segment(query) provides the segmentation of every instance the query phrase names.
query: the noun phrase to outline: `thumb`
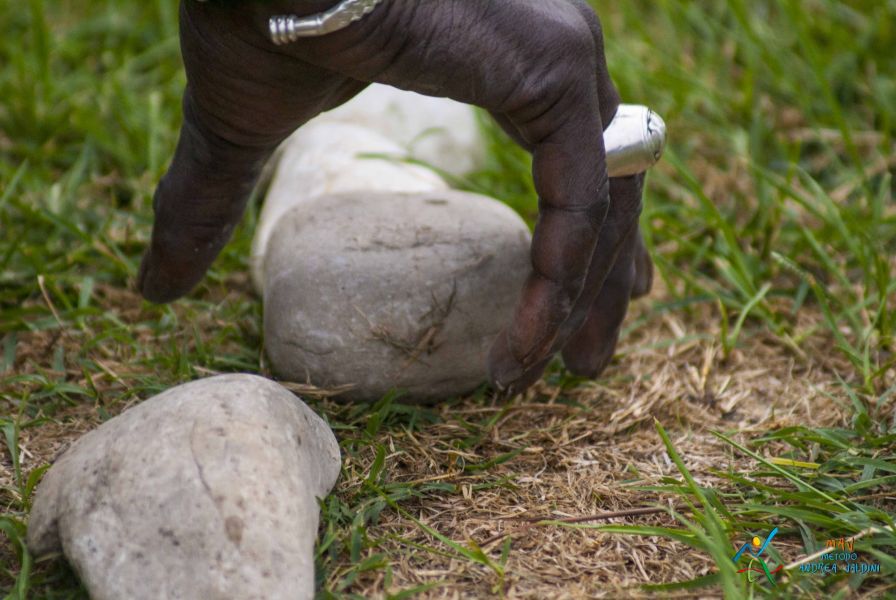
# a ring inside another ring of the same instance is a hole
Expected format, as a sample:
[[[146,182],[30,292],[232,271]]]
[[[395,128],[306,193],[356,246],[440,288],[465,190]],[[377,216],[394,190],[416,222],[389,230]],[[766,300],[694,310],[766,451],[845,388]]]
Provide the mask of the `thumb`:
[[[176,151],[171,165],[156,189],[153,203],[155,218],[150,246],[143,258],[138,275],[137,288],[145,298],[156,303],[170,302],[188,293],[202,278],[231,235],[242,214],[263,165],[275,146],[270,144],[258,146],[239,145],[215,134],[202,120],[200,111],[188,86],[185,92],[183,106],[184,119]]]

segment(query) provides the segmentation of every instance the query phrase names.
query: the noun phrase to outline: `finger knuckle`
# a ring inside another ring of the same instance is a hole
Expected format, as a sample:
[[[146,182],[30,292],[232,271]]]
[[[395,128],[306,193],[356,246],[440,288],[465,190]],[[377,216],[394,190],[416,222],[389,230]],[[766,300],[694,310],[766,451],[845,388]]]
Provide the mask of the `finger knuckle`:
[[[557,28],[554,41],[558,46],[563,48],[570,56],[582,59],[590,59],[595,54],[595,42],[594,35],[591,28],[588,23],[584,18],[579,17],[569,19],[561,26]]]
[[[536,53],[531,59],[531,64],[526,77],[515,89],[506,106],[507,112],[516,112],[520,121],[530,122],[572,104],[581,103],[594,84],[595,62],[594,41],[587,23],[577,16],[547,25],[539,34],[537,43],[533,44]]]

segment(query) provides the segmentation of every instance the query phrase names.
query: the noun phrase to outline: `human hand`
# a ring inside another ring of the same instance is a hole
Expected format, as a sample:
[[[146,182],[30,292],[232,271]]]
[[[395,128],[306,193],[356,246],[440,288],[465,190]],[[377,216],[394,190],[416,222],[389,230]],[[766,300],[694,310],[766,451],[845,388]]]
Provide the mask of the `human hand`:
[[[540,212],[532,243],[532,269],[510,325],[496,340],[489,357],[490,376],[499,390],[520,391],[539,378],[550,357],[560,350],[573,373],[595,377],[610,361],[630,297],[649,290],[652,268],[638,231],[642,176],[608,180],[601,132],[618,108],[619,98],[606,69],[600,25],[592,10],[581,0],[516,0],[500,2],[461,0],[386,0],[359,22],[334,33],[277,47],[269,40],[268,19],[274,14],[313,14],[331,7],[332,0],[280,1],[181,1],[181,41],[188,82],[184,97],[184,124],[173,162],[153,198],[156,217],[151,245],[138,274],[138,288],[149,301],[166,302],[185,294],[198,283],[230,236],[265,160],[286,136],[313,117],[350,99],[372,81],[487,108],[510,135],[531,151]]]

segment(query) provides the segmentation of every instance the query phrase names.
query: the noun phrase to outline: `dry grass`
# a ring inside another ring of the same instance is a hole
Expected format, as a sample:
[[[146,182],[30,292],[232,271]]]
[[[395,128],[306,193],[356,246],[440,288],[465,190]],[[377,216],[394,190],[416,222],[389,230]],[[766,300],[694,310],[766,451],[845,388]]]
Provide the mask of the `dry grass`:
[[[663,422],[699,483],[723,491],[731,484],[712,472],[717,469],[754,470],[754,461],[732,453],[710,430],[733,432],[742,440],[788,425],[828,426],[842,424],[847,414],[837,401],[836,371],[848,368],[823,351],[827,340],[814,338],[804,346],[808,361],[758,332],[723,361],[709,308],[686,314],[657,311],[665,294],[659,289],[650,298],[636,304],[628,321],[640,323],[621,342],[618,359],[598,382],[566,381],[556,370],[524,395],[507,400],[479,396],[434,408],[435,423],[411,428],[395,425],[382,428],[363,452],[348,456],[335,495],[347,500],[360,491],[370,471],[378,444],[387,448],[383,481],[420,488],[432,483],[450,484],[400,504],[404,513],[387,508],[366,533],[377,542],[366,554],[384,553],[391,564],[391,574],[381,569],[362,573],[350,590],[365,597],[383,597],[386,593],[436,581],[439,585],[420,594],[427,598],[484,597],[501,588],[509,598],[570,598],[634,596],[639,584],[681,581],[714,571],[713,560],[668,539],[629,537],[558,524],[533,523],[532,519],[562,520],[678,503],[670,495],[645,493],[642,488],[677,478],[677,472],[654,429],[653,418]],[[70,443],[130,403],[104,403],[103,398],[118,396],[141,372],[130,356],[98,356],[99,373],[69,372],[70,382],[97,390],[97,403],[71,402],[37,426],[22,429],[19,443],[21,468],[26,472],[50,462]],[[56,346],[77,355],[80,334],[68,330],[63,336],[39,331],[20,338],[18,374],[51,372]],[[508,536],[511,546],[503,582],[492,570],[458,556],[419,526],[410,515],[457,542],[476,541],[497,562]],[[132,293],[107,291],[104,296],[124,322],[145,320]],[[666,512],[595,520],[600,523],[675,524]],[[323,398],[311,403],[337,424],[351,407]],[[335,585],[355,563],[347,554],[329,567],[330,585]],[[0,485],[15,487],[11,461],[3,456]],[[474,422],[483,437],[471,447],[460,449],[456,442],[469,436]],[[800,544],[780,545],[781,554],[796,559]],[[343,444],[359,431],[337,430]],[[498,463],[473,472],[464,466],[485,464],[498,458]],[[213,313],[200,327],[214,327]],[[23,396],[25,388],[9,392]]]
[[[643,223],[648,245],[668,288],[634,305],[616,362],[598,382],[574,381],[557,368],[524,397],[500,399],[481,393],[432,408],[343,405],[308,385],[292,386],[330,419],[344,450],[344,474],[323,507],[319,564],[323,597],[384,597],[414,588],[424,598],[492,597],[499,591],[512,598],[628,597],[648,594],[640,584],[681,581],[725,570],[727,561],[664,536],[626,535],[604,528],[608,523],[682,527],[681,519],[712,513],[696,501],[653,425],[657,418],[705,494],[715,493],[732,543],[773,521],[783,527],[774,545],[783,561],[814,551],[821,536],[860,533],[870,524],[892,525],[896,506],[896,437],[894,347],[896,292],[896,222],[894,208],[893,3],[799,2],[654,3],[641,0],[601,5],[613,74],[626,100],[649,103],[667,118],[671,135],[666,159],[650,176]],[[28,478],[80,435],[133,404],[173,385],[218,372],[265,372],[259,302],[250,294],[246,264],[256,206],[196,293],[168,308],[149,307],[130,291],[150,227],[151,193],[175,144],[182,84],[172,3],[48,3],[36,0],[25,10],[4,12],[0,86],[8,101],[0,109],[0,232],[0,281],[0,425],[8,452],[0,452],[0,588],[15,587],[9,598],[83,598],[61,561],[30,566],[17,549],[29,515]],[[489,168],[468,183],[471,188],[502,199],[530,219],[536,210],[527,157],[494,132],[488,136]],[[894,594],[894,536],[866,537],[862,552],[880,560],[886,571],[877,577],[791,578],[790,592],[862,598]],[[723,430],[763,457],[785,456],[822,463],[817,473],[793,471],[850,506],[842,513],[711,434]],[[724,587],[704,587],[681,595],[718,597]],[[396,340],[412,356],[426,340]],[[618,515],[593,522],[559,523],[609,513]],[[738,337],[733,324],[749,314]],[[792,424],[812,428],[783,435]],[[645,506],[681,509],[644,513]],[[796,516],[775,512],[806,507]]]
[[[404,509],[454,541],[490,542],[485,549],[496,562],[501,554],[501,534],[513,539],[502,590],[510,598],[589,598],[639,595],[638,584],[683,581],[714,571],[714,561],[668,539],[626,537],[553,524],[535,525],[524,519],[562,519],[676,503],[671,497],[635,490],[679,476],[653,426],[654,417],[664,423],[692,473],[702,485],[724,491],[729,484],[711,472],[716,468],[752,472],[755,462],[736,455],[708,431],[732,431],[742,439],[790,425],[827,426],[841,424],[846,415],[832,398],[837,396],[830,364],[797,361],[789,351],[758,336],[723,362],[705,319],[653,314],[646,325],[631,333],[620,345],[620,359],[600,381],[563,388],[547,379],[525,394],[506,403],[473,399],[439,410],[439,423],[416,432],[387,431],[377,440],[391,450],[386,458],[387,480],[419,483],[438,481],[456,485],[456,492],[405,504]],[[382,571],[360,579],[354,591],[365,597],[382,597],[384,593],[438,580],[439,586],[420,595],[426,598],[486,597],[500,584],[495,573],[452,555],[438,555],[447,549],[409,518],[390,510],[367,533],[378,539],[378,551],[400,559],[392,565],[392,586],[386,586]],[[374,459],[373,452],[357,460],[349,460],[335,494],[349,495],[362,485]],[[464,421],[499,416],[475,450],[455,451],[453,441],[468,435]],[[516,450],[522,451],[512,459],[478,474],[464,474],[458,465],[483,462]],[[666,513],[601,520],[607,522],[675,525]],[[784,557],[797,558],[801,546],[794,542],[778,547]],[[334,583],[341,575],[338,570],[330,574]],[[434,551],[408,551],[423,546]],[[636,314],[649,310],[644,302]]]

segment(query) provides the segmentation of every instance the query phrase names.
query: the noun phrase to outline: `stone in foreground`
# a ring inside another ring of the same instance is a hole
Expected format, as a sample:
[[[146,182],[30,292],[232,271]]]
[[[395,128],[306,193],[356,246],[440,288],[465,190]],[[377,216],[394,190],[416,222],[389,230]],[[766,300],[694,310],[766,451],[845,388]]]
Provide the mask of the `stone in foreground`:
[[[301,401],[276,383],[251,375],[225,375],[182,385],[150,399],[116,417],[78,440],[52,467],[40,485],[30,518],[28,546],[38,556],[62,550],[94,600],[179,598],[184,600],[313,598],[314,590],[313,550],[320,512],[315,498],[325,496],[337,480],[340,467],[339,447],[329,427]]]
[[[431,401],[469,392],[486,380],[486,352],[498,332],[509,323],[521,287],[530,270],[528,227],[508,206],[489,198],[469,193],[445,190],[420,193],[357,193],[318,197],[284,213],[271,235],[265,263],[264,321],[266,350],[275,371],[285,379],[328,388],[354,386],[343,397],[352,400],[375,400],[393,389],[405,391],[409,400]]]

